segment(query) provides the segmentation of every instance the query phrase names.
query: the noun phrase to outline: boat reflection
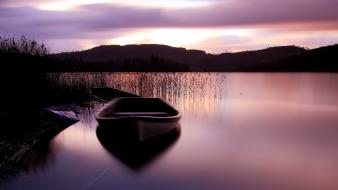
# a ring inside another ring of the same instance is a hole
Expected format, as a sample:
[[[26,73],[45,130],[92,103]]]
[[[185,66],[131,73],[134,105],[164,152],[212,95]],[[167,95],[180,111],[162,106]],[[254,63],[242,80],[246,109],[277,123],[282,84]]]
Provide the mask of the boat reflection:
[[[179,138],[181,133],[179,124],[177,127],[169,132],[153,138],[141,141],[132,134],[128,134],[128,131],[124,131],[114,126],[98,126],[96,132],[99,141],[105,149],[111,153],[111,154],[133,170],[138,171],[142,170],[146,165],[153,161],[175,144]]]

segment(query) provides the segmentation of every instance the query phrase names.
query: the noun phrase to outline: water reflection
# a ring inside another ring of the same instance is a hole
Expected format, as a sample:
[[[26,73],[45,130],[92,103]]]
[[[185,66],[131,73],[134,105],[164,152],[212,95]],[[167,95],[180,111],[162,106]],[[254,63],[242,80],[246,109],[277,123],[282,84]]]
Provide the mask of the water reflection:
[[[52,166],[55,160],[55,155],[57,151],[57,148],[53,146],[49,143],[49,141],[53,136],[50,138],[46,138],[34,144],[33,146],[26,149],[25,152],[20,159],[19,163],[18,164],[24,168],[26,173],[28,173],[40,170],[45,170],[50,166]]]
[[[21,177],[7,187],[10,189],[81,189],[89,187],[95,189],[260,189],[338,189],[338,126],[338,74],[332,74],[288,73],[274,74],[258,73],[254,74],[232,73],[66,73],[62,74],[51,74],[51,79],[55,80],[55,85],[89,89],[93,87],[109,86],[145,96],[161,97],[170,102],[182,112],[181,126],[182,134],[159,154],[149,161],[148,167],[140,172],[133,172],[132,166],[142,165],[142,158],[134,164],[129,153],[124,149],[120,150],[116,147],[123,147],[121,143],[102,140],[97,124],[90,111],[97,107],[89,108],[82,121],[66,129],[51,141],[51,145],[58,147],[53,167],[38,174],[30,173]],[[111,142],[114,146],[110,147]]]
[[[96,132],[97,136],[101,144],[115,157],[134,170],[139,171],[156,158],[162,154],[169,148],[175,144],[178,139],[180,135],[180,127],[167,133],[157,137],[141,142],[137,140],[131,139],[127,136],[121,134],[115,131],[112,131],[104,127],[98,126]]]
[[[59,147],[57,143],[54,143],[54,138],[62,131],[68,127],[71,126],[79,120],[81,121],[81,127],[91,127],[96,126],[96,121],[93,115],[98,108],[102,106],[102,104],[97,102],[86,102],[79,105],[73,104],[57,106],[50,107],[47,109],[51,110],[67,112],[68,111],[73,113],[77,120],[68,119],[64,118],[60,118],[56,115],[48,111],[44,111],[40,114],[39,122],[40,128],[44,129],[48,129],[48,131],[37,135],[40,137],[33,142],[33,146],[23,145],[21,146],[27,146],[20,149],[25,152],[20,158],[19,163],[25,170],[28,173],[42,171],[47,169],[54,164],[56,155],[59,150]],[[26,125],[32,125],[32,123],[29,123],[26,119]]]
[[[35,133],[36,138],[31,140],[31,135],[28,131],[28,140],[25,135],[21,135],[22,140],[16,140],[20,143],[15,148],[19,150],[11,157],[11,161],[15,163],[19,168],[23,168],[26,173],[30,173],[39,171],[48,170],[48,168],[54,164],[55,160],[55,156],[58,151],[58,147],[51,143],[50,142],[53,138],[59,134],[62,130],[73,124],[77,122],[77,121],[69,119],[70,120],[62,119],[62,120],[54,114],[50,112],[45,111],[41,111],[41,113],[31,113],[28,115],[32,118],[21,121],[12,121],[11,124],[15,126],[19,124],[24,125],[28,127],[35,127],[40,129],[39,133]],[[14,133],[13,135],[12,133],[13,139],[17,138]],[[12,175],[16,175],[15,171]]]

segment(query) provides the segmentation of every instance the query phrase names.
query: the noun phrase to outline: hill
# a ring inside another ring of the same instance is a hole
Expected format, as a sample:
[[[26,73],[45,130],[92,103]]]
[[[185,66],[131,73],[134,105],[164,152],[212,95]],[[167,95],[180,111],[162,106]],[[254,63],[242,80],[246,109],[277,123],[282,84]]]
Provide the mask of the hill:
[[[108,45],[95,47],[87,50],[74,52],[69,52],[50,55],[57,61],[51,65],[51,70],[64,71],[315,71],[338,72],[337,63],[338,45],[328,46],[310,50],[301,47],[293,46],[288,46],[272,47],[260,50],[234,53],[210,54],[200,50],[191,50],[163,45],[149,44],[147,45],[128,45],[124,46],[114,45]]]

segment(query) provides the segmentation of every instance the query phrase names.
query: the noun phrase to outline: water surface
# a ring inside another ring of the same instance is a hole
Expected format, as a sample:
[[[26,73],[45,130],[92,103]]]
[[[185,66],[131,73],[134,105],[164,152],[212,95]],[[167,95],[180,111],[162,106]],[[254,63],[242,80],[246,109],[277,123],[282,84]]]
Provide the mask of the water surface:
[[[23,173],[4,186],[5,189],[338,189],[338,74],[285,73],[277,74],[256,73],[252,74],[237,73],[81,73],[50,74],[56,86],[68,86],[75,89],[108,86],[149,97],[160,97],[171,103],[182,113],[181,126],[181,135],[138,169],[131,167],[103,146],[98,139],[96,131],[97,124],[92,114],[102,105],[92,102],[81,108],[81,121],[71,126],[53,138],[49,144],[51,154],[48,162],[44,166],[36,167]]]

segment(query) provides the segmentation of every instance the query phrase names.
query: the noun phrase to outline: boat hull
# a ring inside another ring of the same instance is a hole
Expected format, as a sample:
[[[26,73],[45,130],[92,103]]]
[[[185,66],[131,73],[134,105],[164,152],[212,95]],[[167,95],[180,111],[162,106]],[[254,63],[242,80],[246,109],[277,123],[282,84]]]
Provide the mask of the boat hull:
[[[171,106],[167,103],[160,99],[156,98],[119,98],[112,101],[105,106],[96,116],[98,122],[100,127],[108,133],[113,134],[118,134],[125,137],[125,138],[129,138],[139,142],[147,140],[169,132],[178,129],[181,116],[178,111]]]

